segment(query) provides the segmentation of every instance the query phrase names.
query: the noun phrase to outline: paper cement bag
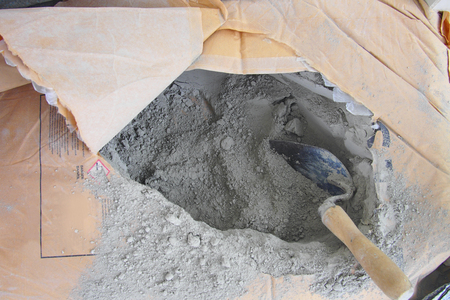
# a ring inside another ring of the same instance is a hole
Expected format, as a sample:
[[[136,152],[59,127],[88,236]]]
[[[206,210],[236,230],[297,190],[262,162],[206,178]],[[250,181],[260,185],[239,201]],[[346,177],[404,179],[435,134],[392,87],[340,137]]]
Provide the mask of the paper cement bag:
[[[99,236],[98,227],[106,210],[107,203],[103,203],[83,188],[81,183],[88,178],[94,182],[99,171],[109,175],[111,169],[103,159],[91,153],[85,145],[77,139],[76,133],[68,131],[64,118],[57,112],[57,108],[49,106],[45,100],[45,96],[38,93],[29,84],[0,94],[0,112],[1,141],[0,188],[2,196],[0,211],[2,217],[1,236],[1,257],[2,298],[12,299],[19,296],[53,298],[66,298],[75,285],[80,274],[92,261]]]
[[[404,201],[403,238],[399,241],[403,254],[402,268],[413,283],[448,257],[450,192],[449,103],[450,92],[448,67],[448,50],[445,39],[440,33],[438,16],[426,7],[410,1],[355,2],[303,1],[228,1],[223,4],[215,1],[201,3],[161,1],[157,6],[178,6],[178,8],[58,8],[0,11],[0,33],[5,40],[3,54],[22,60],[22,74],[57,95],[60,110],[92,151],[96,152],[184,70],[197,68],[232,73],[275,73],[317,70],[344,92],[373,112],[373,119],[383,124],[373,143],[375,182],[380,200],[387,207],[402,197],[398,187],[409,189],[415,196]],[[22,238],[31,241],[26,245],[48,256],[89,254],[89,243],[95,235],[95,229],[77,245],[70,245],[69,241],[101,219],[98,207],[88,197],[84,211],[95,211],[95,218],[82,226],[72,220],[66,225],[53,226],[46,218],[64,219],[59,213],[45,212],[40,227],[35,217],[30,230],[45,232],[43,247],[36,235]],[[92,158],[60,167],[61,163],[47,164],[55,170],[47,169],[48,179],[62,168],[85,174],[94,166],[103,170],[110,170],[105,162],[88,153]],[[254,295],[270,286],[303,290],[307,288],[309,279],[302,277],[297,284],[281,279],[277,280],[261,274],[261,281],[255,282]],[[36,158],[36,146],[27,153],[21,145],[17,161],[27,165],[13,165],[30,177],[37,164],[28,162]],[[14,191],[16,177],[8,177],[8,165],[1,172],[5,189],[9,188],[7,201],[23,198],[23,191]],[[26,128],[22,140],[37,142],[36,120]],[[387,231],[397,220],[387,212],[380,218]],[[55,147],[57,153],[65,153],[76,136],[71,132],[64,145]],[[75,273],[61,284],[64,296],[79,273]],[[82,1],[79,6],[108,6],[104,2]],[[79,271],[90,263],[91,257],[75,258],[81,265]],[[64,231],[63,243],[56,242],[54,237],[60,230]],[[9,113],[4,113],[2,128],[9,128]],[[145,0],[131,3],[137,7],[152,7]],[[374,299],[381,296],[377,290],[363,292]],[[446,34],[448,15],[443,15],[442,31]],[[54,189],[54,198],[58,196],[58,185],[50,182],[48,186]],[[61,263],[57,258],[50,263],[56,268]],[[3,243],[11,243],[14,237],[8,236]],[[4,98],[12,97],[10,91],[3,94]],[[119,1],[115,6],[131,6]],[[22,87],[32,94],[30,86]],[[31,268],[25,264],[22,273]],[[71,194],[71,189],[65,189],[64,194]],[[21,249],[19,244],[12,249]]]

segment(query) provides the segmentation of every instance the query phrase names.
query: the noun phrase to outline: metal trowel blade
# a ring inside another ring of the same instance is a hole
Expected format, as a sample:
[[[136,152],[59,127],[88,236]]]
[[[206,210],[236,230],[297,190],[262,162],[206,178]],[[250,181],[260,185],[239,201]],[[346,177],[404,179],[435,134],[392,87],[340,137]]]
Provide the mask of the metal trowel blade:
[[[333,196],[344,194],[347,192],[339,187],[336,183],[342,182],[352,186],[352,180],[348,171],[342,162],[330,152],[321,148],[296,142],[273,140],[269,141],[270,146],[274,151],[283,156],[290,166],[307,178],[313,181],[320,188],[326,191]],[[330,182],[330,177],[333,180]]]

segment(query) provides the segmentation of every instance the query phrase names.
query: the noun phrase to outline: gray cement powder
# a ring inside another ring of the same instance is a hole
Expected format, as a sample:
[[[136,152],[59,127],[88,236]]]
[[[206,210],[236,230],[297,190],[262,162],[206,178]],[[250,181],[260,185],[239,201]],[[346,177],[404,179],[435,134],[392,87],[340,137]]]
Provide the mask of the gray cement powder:
[[[89,182],[88,188],[107,204],[109,211],[103,223],[101,245],[96,251],[97,257],[92,268],[74,292],[75,297],[87,299],[141,299],[149,296],[159,299],[220,299],[236,297],[247,292],[246,287],[260,272],[276,276],[310,274],[317,276],[311,288],[315,292],[338,297],[362,288],[367,282],[368,278],[347,249],[321,222],[317,209],[329,195],[289,166],[282,157],[272,152],[268,146],[268,139],[293,140],[325,148],[335,154],[349,169],[356,187],[355,196],[342,206],[364,233],[376,233],[373,213],[378,204],[372,177],[371,155],[366,142],[373,134],[370,117],[353,116],[345,110],[345,106],[318,95],[281,75],[228,75],[205,71],[191,71],[182,75],[143,111],[107,145],[100,152],[121,175]],[[320,74],[304,72],[295,74],[300,79],[322,84]]]

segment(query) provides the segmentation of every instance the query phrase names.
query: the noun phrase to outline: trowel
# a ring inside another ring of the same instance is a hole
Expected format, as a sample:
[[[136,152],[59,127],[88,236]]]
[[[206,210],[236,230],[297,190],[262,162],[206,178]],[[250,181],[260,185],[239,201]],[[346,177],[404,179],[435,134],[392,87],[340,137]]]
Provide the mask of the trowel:
[[[396,264],[367,238],[359,230],[343,209],[335,203],[349,200],[353,195],[354,187],[351,175],[340,160],[327,150],[313,146],[295,142],[270,140],[270,147],[277,153],[282,155],[293,168],[312,181],[319,187],[327,191],[331,196],[318,208],[323,224],[337,237],[344,243],[374,282],[390,299],[409,299],[413,293],[413,288],[408,278]]]

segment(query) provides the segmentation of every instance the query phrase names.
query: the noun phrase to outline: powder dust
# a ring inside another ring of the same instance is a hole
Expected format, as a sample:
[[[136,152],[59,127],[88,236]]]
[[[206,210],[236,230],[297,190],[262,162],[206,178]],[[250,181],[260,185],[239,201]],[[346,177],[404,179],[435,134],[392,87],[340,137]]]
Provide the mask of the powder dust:
[[[324,145],[350,167],[354,165],[350,160],[354,156],[341,146],[332,144],[333,137],[327,135],[318,125],[308,121],[306,114],[313,115],[304,106],[306,102],[315,103],[315,112],[321,111],[320,118],[336,123],[341,122],[343,110],[339,110],[339,104],[326,100],[330,107],[320,111],[316,107],[325,106],[314,102],[324,102],[321,97],[305,89],[296,93],[291,87],[270,76],[244,76],[234,75],[221,79],[222,83],[217,90],[193,87],[187,80],[191,78],[177,80],[140,114],[100,152],[122,174],[159,191],[170,201],[184,208],[195,219],[221,230],[250,228],[262,232],[274,234],[284,240],[291,242],[316,240],[329,233],[316,212],[319,206],[329,195],[289,166],[280,155],[273,153],[269,147],[269,139],[301,141],[314,145]],[[358,206],[349,213],[356,218],[361,218],[361,210]],[[371,131],[368,117],[365,130]],[[361,123],[358,128],[367,134]],[[357,196],[353,202],[363,201]]]
[[[377,234],[374,224],[374,208],[378,206],[371,165],[372,157],[366,142],[374,134],[370,117],[354,116],[345,110],[345,105],[320,96],[281,75],[230,75],[198,70],[184,73],[100,151],[121,175],[90,182],[86,185],[108,208],[108,214],[103,222],[101,245],[95,250],[97,257],[92,268],[82,280],[73,296],[85,299],[143,299],[150,296],[156,299],[220,299],[238,297],[246,293],[248,284],[261,272],[276,277],[287,275],[315,275],[316,281],[311,287],[313,291],[338,298],[367,286],[368,278],[348,250],[321,222],[317,209],[329,195],[289,166],[282,157],[269,149],[268,141],[272,139],[296,141],[325,148],[337,156],[346,166],[352,176],[356,189],[354,197],[342,206],[366,234]],[[323,86],[320,74],[301,72],[294,76]]]

